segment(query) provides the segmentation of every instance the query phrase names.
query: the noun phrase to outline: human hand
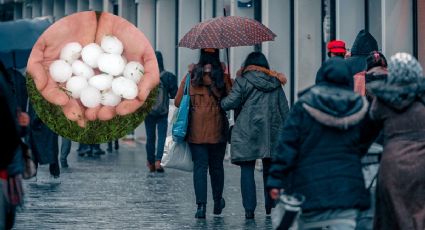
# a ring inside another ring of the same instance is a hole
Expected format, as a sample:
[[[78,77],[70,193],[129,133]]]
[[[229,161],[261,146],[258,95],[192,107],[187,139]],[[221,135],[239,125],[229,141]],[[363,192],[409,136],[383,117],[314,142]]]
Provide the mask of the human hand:
[[[84,107],[76,99],[70,98],[61,87],[65,86],[57,83],[51,78],[49,71],[49,67],[52,62],[58,59],[61,50],[68,42],[78,42],[84,46],[94,41],[97,25],[96,15],[95,12],[81,12],[83,13],[74,14],[64,18],[55,23],[46,30],[40,37],[34,46],[30,55],[27,67],[27,71],[33,79],[37,89],[46,100],[53,104],[61,106],[65,116],[70,120],[77,121],[80,126],[84,126],[86,119],[84,116]]]
[[[139,92],[137,98],[132,100],[124,100],[115,107],[105,106],[98,108],[97,118],[101,120],[108,120],[113,118],[115,114],[122,115],[126,115],[134,112],[142,106],[151,92],[151,90],[159,84],[159,70],[154,51],[150,43],[140,30],[124,19],[120,17],[107,13],[102,13],[99,20],[99,23],[95,42],[99,44],[102,38],[106,35],[114,35],[123,43],[124,49],[123,56],[129,61],[136,61],[141,63],[144,67],[144,76],[138,84]],[[92,111],[89,108],[86,113],[90,112]],[[89,117],[90,120],[93,117]]]
[[[273,200],[277,200],[279,197],[280,193],[279,189],[271,189],[269,192],[270,196]]]
[[[18,124],[23,127],[27,127],[28,126],[30,122],[30,118],[28,114],[24,112],[20,112],[19,114],[18,112]]]
[[[94,11],[90,12],[83,12],[68,16],[60,20],[47,29],[36,43],[30,57],[27,70],[33,78],[37,88],[45,99],[51,103],[61,106],[65,116],[70,120],[77,121],[79,126],[84,127],[87,120],[109,120],[117,115],[126,115],[134,112],[143,105],[150,92],[159,82],[159,72],[154,51],[143,33],[126,20],[108,13],[102,13],[98,20]],[[99,106],[95,108],[87,108],[83,107],[80,101],[69,97],[62,88],[64,85],[58,84],[51,78],[48,70],[51,62],[58,59],[60,52],[64,45],[70,42],[78,42],[83,46],[95,42],[99,44],[104,35],[114,35],[123,42],[124,48],[123,56],[129,61],[137,61],[143,63],[145,70],[145,75],[142,81],[138,84],[139,90],[139,94],[137,98],[133,100],[123,100],[117,107],[103,106]]]

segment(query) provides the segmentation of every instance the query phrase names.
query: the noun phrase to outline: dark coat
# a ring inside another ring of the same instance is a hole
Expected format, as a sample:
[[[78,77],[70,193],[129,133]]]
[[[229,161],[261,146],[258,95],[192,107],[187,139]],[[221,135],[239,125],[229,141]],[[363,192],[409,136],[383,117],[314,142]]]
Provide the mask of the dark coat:
[[[228,124],[226,115],[222,111],[219,104],[219,100],[230,92],[231,86],[232,84],[229,75],[225,74],[224,76],[225,88],[223,92],[219,92],[213,87],[213,83],[208,73],[206,73],[203,78],[203,82],[201,85],[195,86],[191,80],[190,90],[189,88],[190,100],[190,112],[188,128],[188,132],[186,138],[186,142],[197,144],[212,144],[223,143],[227,141],[227,136],[226,129],[228,129]],[[186,77],[184,77],[180,84],[175,100],[176,107],[179,107],[183,94],[185,86]],[[215,96],[211,94],[215,92]]]
[[[372,104],[370,114],[375,121],[383,124],[384,149],[381,160],[378,179],[376,208],[374,229],[382,230],[415,229],[425,229],[425,151],[425,95],[424,78],[419,85],[414,83],[400,87],[391,87],[383,82],[371,86],[371,91],[376,97]]]
[[[289,111],[288,101],[282,88],[282,84],[278,79],[260,71],[249,71],[244,73],[242,77],[237,77],[233,86],[231,93],[221,101],[221,105],[224,110],[228,110],[242,108],[237,118],[231,134],[231,158],[233,163],[265,158],[270,158],[275,152],[271,151],[278,145],[278,135],[282,130],[284,122]]]
[[[378,51],[378,45],[376,39],[368,32],[361,30],[358,34],[355,40],[351,49],[351,57],[346,60],[347,64],[350,69],[350,73],[352,77],[357,73],[367,70],[367,64],[366,59],[369,54],[373,51]]]
[[[284,130],[280,136],[280,142],[276,150],[276,156],[273,160],[267,184],[267,188],[283,188],[289,193],[299,193],[305,196],[306,200],[302,207],[304,212],[332,209],[349,209],[353,208],[364,209],[369,207],[370,203],[369,194],[365,188],[360,159],[367,150],[373,138],[366,139],[363,134],[367,123],[366,116],[368,109],[368,104],[366,99],[354,93],[349,87],[349,71],[343,60],[328,60],[324,67],[324,82],[312,88],[303,94],[299,100],[293,107],[285,123]]]
[[[178,88],[177,81],[177,77],[173,74],[171,72],[163,70],[165,71],[163,73],[161,72],[160,80],[163,87],[165,91],[165,95],[169,98],[167,99],[174,99],[177,93]],[[169,101],[168,100],[167,106],[169,105]],[[151,114],[150,114],[151,116],[153,115]],[[165,116],[167,115],[162,115]]]
[[[6,79],[5,72],[0,71],[0,130],[4,135],[0,138],[2,150],[0,152],[0,170],[5,169],[11,162],[19,145],[20,141],[19,134],[19,129],[16,117],[16,108],[13,104],[11,100],[13,98],[13,94],[8,84]]]
[[[36,162],[40,164],[50,164],[58,162],[58,155],[59,151],[58,146],[58,135],[48,128],[37,115],[30,104],[29,111],[30,120],[29,139],[29,144]]]

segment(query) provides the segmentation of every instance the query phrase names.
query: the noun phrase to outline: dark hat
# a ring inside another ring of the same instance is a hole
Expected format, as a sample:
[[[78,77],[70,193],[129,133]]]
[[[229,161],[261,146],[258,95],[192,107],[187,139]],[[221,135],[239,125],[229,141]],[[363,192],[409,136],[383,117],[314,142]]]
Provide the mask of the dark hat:
[[[345,53],[346,51],[345,42],[341,40],[333,40],[329,42],[327,46],[328,50],[328,52],[333,53]]]

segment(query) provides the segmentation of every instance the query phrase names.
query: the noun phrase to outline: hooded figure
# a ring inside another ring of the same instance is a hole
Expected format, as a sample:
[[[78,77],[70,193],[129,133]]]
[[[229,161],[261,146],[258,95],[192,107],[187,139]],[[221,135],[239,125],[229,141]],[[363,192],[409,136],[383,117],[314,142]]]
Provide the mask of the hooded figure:
[[[361,158],[366,151],[373,139],[362,133],[369,133],[364,128],[367,124],[368,103],[366,98],[354,93],[350,87],[350,73],[348,67],[343,59],[335,58],[326,61],[323,66],[323,81],[319,81],[317,85],[307,90],[293,107],[287,119],[277,148],[273,158],[268,180],[267,186],[274,194],[277,189],[284,189],[287,194],[298,193],[305,196],[305,201],[302,206],[303,213],[301,220],[304,228],[318,228],[329,227],[337,229],[354,229],[356,225],[356,219],[358,211],[369,207],[370,203],[369,194],[365,187],[362,171]]]
[[[351,49],[351,57],[347,59],[347,64],[349,67],[352,78],[354,75],[367,69],[367,62],[366,60],[368,55],[373,51],[378,51],[378,45],[376,40],[370,33],[365,31],[366,30],[361,30],[358,34],[355,40]]]
[[[377,197],[374,229],[385,230],[408,229],[425,229],[425,121],[425,81],[422,68],[416,59],[407,53],[398,53],[392,57],[388,65],[389,74],[386,82],[380,82],[372,83],[368,89],[377,97],[373,100],[370,113],[372,118],[383,125],[384,147],[377,182]]]
[[[275,154],[274,150],[278,144],[278,137],[282,130],[284,122],[289,111],[288,102],[282,87],[286,82],[286,78],[281,74],[274,71],[271,71],[266,57],[260,52],[253,52],[246,58],[242,71],[242,76],[236,78],[234,85],[230,94],[221,101],[221,107],[225,110],[240,109],[231,134],[231,157],[232,163],[238,164],[241,168],[241,188],[243,203],[245,210],[245,216],[248,220],[254,218],[254,212],[257,205],[255,180],[254,179],[255,163],[257,159],[262,159],[263,165],[263,182],[266,183],[268,172],[271,162],[271,158]],[[265,204],[266,214],[270,214],[273,205],[273,201],[265,189]]]

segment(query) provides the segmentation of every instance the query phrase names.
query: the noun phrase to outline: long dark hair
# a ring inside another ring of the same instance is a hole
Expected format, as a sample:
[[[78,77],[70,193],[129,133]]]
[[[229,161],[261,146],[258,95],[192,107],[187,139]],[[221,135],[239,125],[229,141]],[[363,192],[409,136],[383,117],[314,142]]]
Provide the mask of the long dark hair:
[[[387,68],[387,61],[385,57],[381,52],[377,51],[373,51],[367,56],[366,60],[367,64],[367,70],[370,70],[371,68],[379,66]]]
[[[206,51],[205,49],[201,49],[201,52],[199,61],[196,65],[192,72],[192,81],[194,85],[199,86],[203,84],[204,68],[205,65],[210,64],[212,67],[210,76],[212,81],[213,81],[215,87],[219,89],[223,89],[225,87],[224,80],[224,71],[221,64],[220,60],[219,51],[218,49],[209,49]]]
[[[164,70],[163,57],[161,52],[159,51],[155,51],[155,54],[157,59],[159,70],[159,72],[165,71]]]
[[[257,51],[249,54],[244,62],[243,67],[244,70],[247,66],[252,65],[263,67],[267,69],[270,69],[270,67],[266,57],[265,56],[262,52],[257,52]]]

